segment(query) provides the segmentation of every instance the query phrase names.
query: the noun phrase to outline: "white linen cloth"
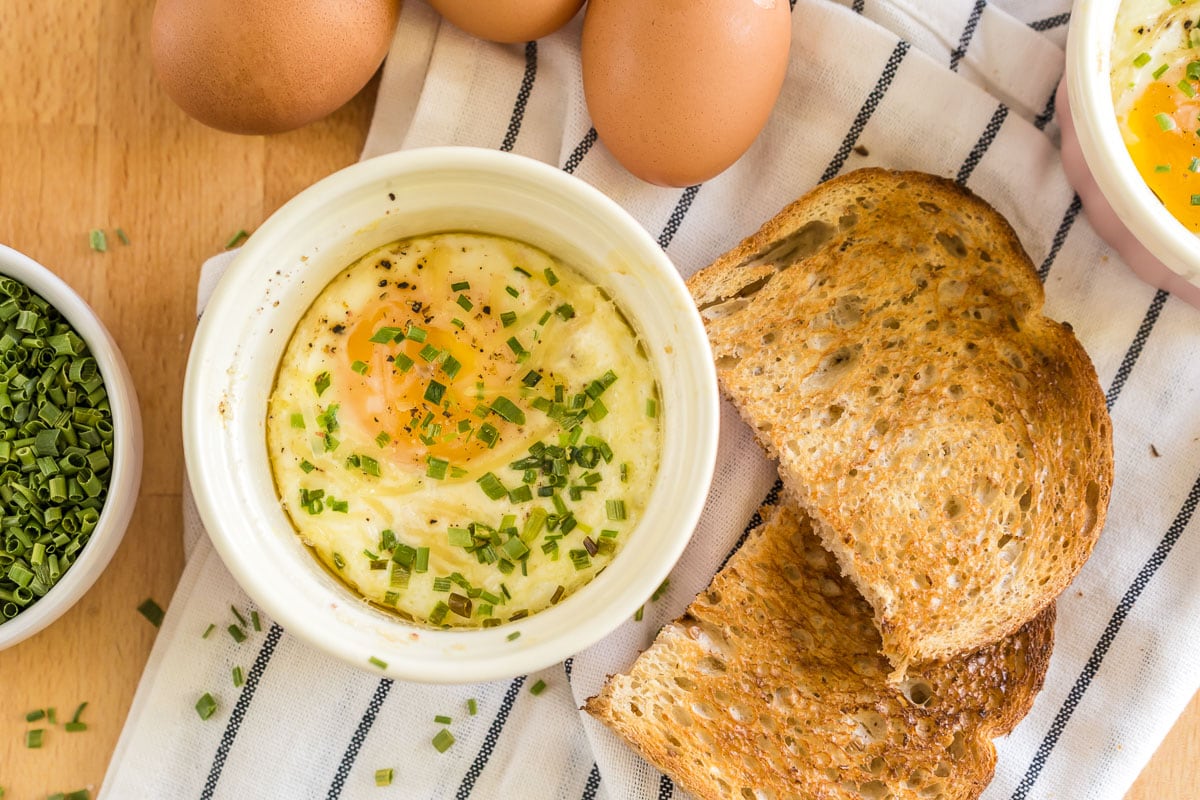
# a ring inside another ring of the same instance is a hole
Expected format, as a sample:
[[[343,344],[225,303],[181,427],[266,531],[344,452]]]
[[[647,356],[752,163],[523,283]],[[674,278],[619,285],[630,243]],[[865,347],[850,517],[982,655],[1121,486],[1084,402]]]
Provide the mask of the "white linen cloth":
[[[579,20],[536,44],[502,46],[477,41],[441,22],[421,0],[407,0],[384,74],[364,157],[411,146],[451,144],[503,147],[566,168],[616,199],[656,236],[685,276],[702,267],[819,180],[865,165],[920,169],[956,178],[996,206],[1011,221],[1046,282],[1047,313],[1070,322],[1093,359],[1114,415],[1116,476],[1107,527],[1089,564],[1059,603],[1056,648],[1044,688],[1030,716],[999,747],[1001,760],[986,799],[1121,798],[1200,683],[1194,643],[1200,635],[1200,520],[1194,519],[1200,485],[1200,312],[1137,281],[1093,233],[1061,171],[1052,97],[1062,72],[1068,2],[956,0],[798,0],[793,10],[794,38],[789,74],[769,125],[747,154],[725,174],[689,190],[655,188],[630,177],[593,138],[579,81]],[[238,645],[224,629],[249,602],[216,556],[190,504],[184,519],[190,554],[103,786],[104,800],[148,798],[668,798],[684,794],[578,709],[610,673],[626,668],[664,622],[678,615],[718,568],[776,478],[747,428],[724,407],[717,474],[703,519],[663,598],[593,648],[538,675],[476,686],[434,687],[395,683],[333,661],[269,623]],[[442,755],[431,746],[436,714],[450,715],[456,743]],[[200,306],[230,257],[207,263],[201,281]],[[218,699],[218,713],[201,722],[193,706],[204,691]],[[374,772],[391,766],[396,775],[390,788],[375,788]],[[234,664],[249,677],[242,689],[231,685]],[[538,697],[527,690],[540,677],[549,687]],[[466,699],[477,699],[478,715],[467,716]]]

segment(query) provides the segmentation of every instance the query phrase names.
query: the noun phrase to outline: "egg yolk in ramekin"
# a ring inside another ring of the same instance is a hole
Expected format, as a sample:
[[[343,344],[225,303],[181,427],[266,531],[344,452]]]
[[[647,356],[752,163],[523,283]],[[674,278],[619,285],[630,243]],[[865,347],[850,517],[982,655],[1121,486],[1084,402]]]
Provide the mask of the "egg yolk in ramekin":
[[[1123,132],[1127,148],[1138,171],[1147,184],[1168,210],[1191,231],[1200,233],[1200,95],[1197,91],[1197,82],[1189,80],[1181,66],[1162,74],[1159,78],[1148,83],[1139,97],[1132,104],[1124,120]]]

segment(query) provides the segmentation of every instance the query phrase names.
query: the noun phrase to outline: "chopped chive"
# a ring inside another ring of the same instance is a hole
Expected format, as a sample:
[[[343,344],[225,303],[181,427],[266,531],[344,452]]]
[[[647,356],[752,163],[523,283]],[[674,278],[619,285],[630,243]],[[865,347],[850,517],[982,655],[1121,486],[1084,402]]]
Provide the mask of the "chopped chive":
[[[433,722],[444,725],[448,725],[452,723],[452,718],[448,716],[444,715],[436,715]]]
[[[505,290],[509,295],[515,298],[519,297],[519,291],[510,285],[506,285]]]
[[[1181,79],[1178,83],[1177,86],[1184,95],[1189,98],[1195,97],[1196,91],[1189,80],[1185,79]]]
[[[89,234],[89,241],[91,249],[98,252],[107,252],[107,239],[103,230],[97,229],[92,229]]]
[[[652,397],[646,399],[645,408],[645,413],[648,418],[656,418],[658,413],[657,400]]]
[[[306,473],[310,473],[316,469],[315,465],[303,458],[299,466],[301,470]]]
[[[474,698],[468,698],[467,703],[468,714],[471,716],[476,716],[478,709],[477,700]]]
[[[601,421],[608,413],[608,409],[598,397],[588,409],[588,417],[593,421]]]
[[[195,705],[197,713],[202,720],[206,720],[213,716],[217,708],[217,703],[210,693],[205,692],[198,700]]]
[[[520,359],[529,353],[515,336],[509,338],[506,343],[515,356],[516,356]]]
[[[470,289],[470,285],[469,281],[461,281],[452,283],[450,287],[451,291],[458,292],[464,291]]]
[[[487,472],[476,481],[488,497],[493,500],[498,500],[507,496],[508,492],[499,479],[493,472]]]
[[[555,310],[555,313],[564,320],[569,320],[575,316],[575,309],[569,304],[564,303],[559,305]]]
[[[85,722],[72,721],[64,724],[64,730],[67,732],[84,732],[89,728]]]
[[[320,396],[328,389],[331,384],[330,376],[328,372],[321,372],[314,381],[314,387],[318,396]]]
[[[156,628],[160,627],[164,617],[164,610],[151,598],[147,598],[137,607],[137,611],[140,613]]]
[[[1200,205],[1200,194],[1194,194],[1190,196],[1190,205],[1195,206]]]
[[[533,388],[535,386],[542,380],[543,376],[539,373],[533,370],[529,370],[522,379],[522,383],[526,386]]]
[[[304,417],[302,413],[293,413],[290,418],[291,428],[302,429],[306,428]]]
[[[456,300],[456,302],[463,310],[468,311],[472,310],[474,305],[465,295],[459,294]]]
[[[450,320],[451,324],[460,329],[465,329],[465,323],[460,319],[456,317]]]
[[[25,746],[30,749],[38,749],[42,747],[44,733],[44,729],[32,729],[25,732]]]
[[[379,329],[367,340],[372,343],[382,344],[391,343],[397,341],[404,336],[404,332],[401,328],[389,326],[384,326]]]
[[[244,685],[244,674],[241,666],[234,666],[232,669],[232,682],[235,688],[239,688]]]
[[[657,601],[665,594],[669,587],[670,581],[667,577],[660,585],[651,596],[651,601]]]
[[[610,499],[606,501],[606,512],[608,520],[621,521],[626,519],[626,511],[623,499]]]
[[[442,352],[440,349],[428,343],[422,347],[418,354],[421,359],[427,362],[432,362],[440,356]]]
[[[1168,64],[1164,63],[1154,70],[1152,74],[1154,79],[1160,78],[1169,68]]]
[[[455,743],[455,739],[448,729],[443,728],[433,737],[432,742],[435,749],[440,753],[444,753],[451,746]]]
[[[236,619],[239,625],[244,629],[247,625],[247,621],[239,611],[236,607],[231,605],[230,608]]]
[[[390,436],[387,432],[381,431],[375,438],[377,445],[382,448],[388,444],[391,440]]]
[[[514,631],[506,636],[508,641],[514,641],[519,638],[521,634],[520,631]]]
[[[1134,67],[1141,67],[1150,62],[1151,58],[1150,54],[1146,52],[1141,52],[1132,61]]]
[[[259,614],[257,611],[251,611],[251,620],[252,626],[255,631],[262,631],[261,622]]]
[[[436,480],[442,480],[445,478],[449,464],[447,460],[435,457],[431,455],[427,457],[427,468],[426,475]]]
[[[418,573],[424,573],[428,571],[428,567],[430,552],[430,548],[427,546],[417,547],[416,555],[413,566],[413,572]]]
[[[122,228],[119,227],[115,229],[115,233],[122,244],[126,246],[130,245],[130,241],[127,235]]]
[[[500,396],[495,399],[491,405],[491,410],[499,416],[508,421],[522,426],[526,421],[525,413],[510,400],[504,396]]]
[[[378,787],[383,787],[391,785],[394,777],[394,770],[391,768],[382,768],[376,770],[374,774],[375,785]]]
[[[43,719],[46,715],[45,709],[36,709],[29,712],[25,715],[26,722],[35,722]]]
[[[216,628],[216,624],[210,623],[202,635],[202,638],[207,639]]]
[[[557,276],[551,268],[544,268],[544,274],[547,284],[551,286],[555,285],[559,280]]]
[[[243,630],[236,625],[232,624],[227,627],[228,634],[233,638],[235,642],[240,644],[246,640],[247,636]]]
[[[530,688],[529,690],[532,695],[537,696],[541,694],[547,687],[547,685],[544,680],[538,679]]]
[[[358,374],[363,375],[367,374],[369,367],[366,362],[360,360],[356,360],[351,364],[351,369]]]
[[[1193,80],[1200,80],[1200,60],[1192,60],[1186,66],[1186,78]]]
[[[375,656],[371,656],[368,660],[370,664],[380,669],[387,669],[388,663],[380,659]]]
[[[236,246],[244,239],[248,236],[247,232],[243,229],[238,229],[228,240],[225,246],[226,251]]]
[[[522,267],[518,265],[514,265],[513,269],[517,272],[528,278],[532,274]]]
[[[394,359],[394,366],[402,372],[407,372],[413,366],[414,361],[404,353],[397,353]]]
[[[424,395],[425,400],[435,405],[439,405],[444,397],[446,387],[437,381],[431,380],[427,386]]]
[[[639,622],[643,620],[644,612],[644,605],[638,608],[635,613],[633,619]]]
[[[426,341],[427,333],[425,330],[410,323],[404,334],[405,338],[419,343],[423,343]]]
[[[510,312],[503,312],[500,316],[502,327],[508,328],[517,321],[517,314],[514,312],[508,311]]]
[[[1170,171],[1170,166],[1165,164],[1155,165],[1155,173],[1166,173]]]

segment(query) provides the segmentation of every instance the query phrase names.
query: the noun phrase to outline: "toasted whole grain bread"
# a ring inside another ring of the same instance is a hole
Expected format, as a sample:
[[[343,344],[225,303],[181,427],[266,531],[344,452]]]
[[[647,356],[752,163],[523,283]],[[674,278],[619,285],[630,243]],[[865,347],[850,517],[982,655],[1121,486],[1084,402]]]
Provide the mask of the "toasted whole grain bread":
[[[1050,604],[1082,567],[1103,525],[1112,481],[1111,424],[1093,366],[1068,326],[1042,316],[1043,286],[1009,224],[985,202],[951,181],[926,174],[867,169],[824,183],[771,219],[756,233],[688,281],[713,346],[721,385],[779,464],[786,488],[812,517],[821,539],[873,608],[885,650],[900,675],[909,662],[953,656],[1008,636]]]
[[[890,663],[879,653],[880,641],[869,607],[814,536],[808,518],[795,507],[764,508],[764,522],[679,620],[664,627],[651,647],[636,660],[628,674],[611,677],[599,695],[589,700],[584,708],[628,741],[645,758],[702,800],[769,797],[778,800],[955,800],[978,797],[993,775],[996,757],[991,738],[1007,733],[1026,714],[1041,686],[1052,646],[1054,611],[1053,603],[1010,638],[948,661],[911,665],[904,683],[889,682]]]

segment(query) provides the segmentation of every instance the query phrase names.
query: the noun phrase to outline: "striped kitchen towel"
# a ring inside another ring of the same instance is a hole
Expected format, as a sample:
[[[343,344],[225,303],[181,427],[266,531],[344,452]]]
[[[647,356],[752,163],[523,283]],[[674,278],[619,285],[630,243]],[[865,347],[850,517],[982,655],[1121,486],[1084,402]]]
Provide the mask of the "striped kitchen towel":
[[[402,148],[449,144],[499,147],[549,162],[599,187],[642,221],[686,276],[704,265],[817,182],[866,164],[923,170],[955,178],[992,203],[1013,223],[1046,284],[1047,314],[1070,322],[1095,362],[1114,420],[1117,476],[1106,530],[1089,564],[1059,603],[1057,645],[1044,688],[1030,716],[1004,742],[988,799],[1121,798],[1200,683],[1200,661],[1191,654],[1200,632],[1200,521],[1193,518],[1200,486],[1200,312],[1137,281],[1093,233],[1061,169],[1053,94],[1062,72],[1069,2],[1022,0],[799,0],[793,4],[794,44],[783,94],[765,132],[734,168],[704,184],[680,190],[651,187],[631,177],[610,157],[589,123],[579,79],[579,20],[544,40],[508,47],[476,41],[443,23],[419,0],[408,0],[386,68],[365,156]],[[668,799],[684,794],[578,709],[610,673],[625,669],[662,623],[679,614],[721,563],[775,482],[775,473],[735,414],[724,408],[717,475],[702,521],[664,596],[592,649],[539,674],[484,685],[432,687],[400,683],[356,671],[305,646],[267,619],[244,644],[205,629],[249,605],[205,538],[192,508],[185,515],[190,559],[152,654],[103,788],[104,798],[548,798]],[[431,744],[437,714],[452,716],[453,746],[441,754]],[[205,265],[200,304],[228,260],[225,255]],[[212,692],[219,710],[203,723],[192,707],[203,692]],[[375,771],[391,767],[396,777],[388,788],[375,788]],[[245,684],[234,688],[229,671],[243,668]],[[528,688],[539,679],[549,687],[536,697]]]

